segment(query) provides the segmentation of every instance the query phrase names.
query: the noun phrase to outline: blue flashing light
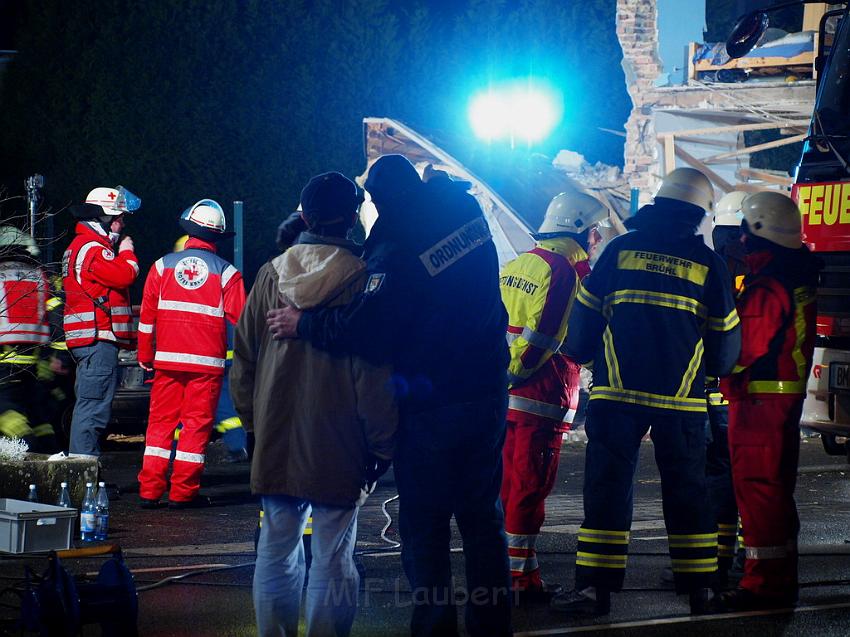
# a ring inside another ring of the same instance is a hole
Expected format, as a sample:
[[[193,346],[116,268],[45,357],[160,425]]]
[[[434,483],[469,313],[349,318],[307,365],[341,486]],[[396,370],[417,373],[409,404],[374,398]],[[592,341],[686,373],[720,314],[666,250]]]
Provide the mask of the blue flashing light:
[[[469,121],[476,136],[485,141],[509,140],[513,146],[518,140],[530,144],[544,140],[559,123],[563,112],[563,104],[560,96],[552,89],[525,80],[514,82],[478,93],[471,99],[468,112]]]

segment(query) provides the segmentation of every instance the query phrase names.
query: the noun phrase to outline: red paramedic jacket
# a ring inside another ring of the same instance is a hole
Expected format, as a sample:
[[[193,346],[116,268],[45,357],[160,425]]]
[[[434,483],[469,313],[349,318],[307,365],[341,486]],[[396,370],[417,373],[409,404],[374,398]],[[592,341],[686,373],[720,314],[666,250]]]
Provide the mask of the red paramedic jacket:
[[[0,261],[0,345],[7,346],[46,344],[49,340],[50,328],[47,318],[46,302],[50,294],[50,290],[46,275],[42,268],[34,264],[16,260]],[[5,360],[5,355],[0,359]]]
[[[778,255],[767,251],[756,252],[746,258],[751,271],[744,281],[744,287],[736,303],[742,331],[742,347],[738,362],[730,376],[721,379],[721,391],[728,401],[743,400],[753,397],[767,399],[790,395],[805,396],[807,378],[811,368],[815,336],[817,311],[816,292],[820,262],[805,247],[797,251],[782,252]]]
[[[129,295],[129,288],[135,280],[139,271],[137,260],[132,250],[124,249],[116,255],[108,237],[92,223],[77,222],[76,235],[63,256],[63,286],[65,293],[65,309],[63,321],[67,346],[72,348],[90,345],[98,341],[114,342],[124,349],[133,349],[135,345],[135,333]]]
[[[219,375],[224,373],[227,350],[226,323],[236,324],[245,304],[246,297],[242,276],[234,266],[215,254],[215,245],[196,238],[189,238],[183,251],[169,254],[156,261],[149,271],[144,288],[139,327],[139,363],[152,364],[156,369],[194,372]]]

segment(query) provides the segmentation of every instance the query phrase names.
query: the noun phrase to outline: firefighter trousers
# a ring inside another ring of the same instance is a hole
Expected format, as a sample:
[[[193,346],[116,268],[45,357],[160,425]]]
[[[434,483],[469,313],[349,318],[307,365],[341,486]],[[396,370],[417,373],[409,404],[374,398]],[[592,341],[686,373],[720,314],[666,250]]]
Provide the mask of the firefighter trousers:
[[[535,548],[536,540],[545,517],[545,500],[552,490],[556,479],[563,433],[558,429],[562,423],[551,419],[538,418],[519,421],[508,420],[505,443],[503,449],[503,476],[501,486],[501,498],[505,514],[505,528],[507,535],[509,561],[514,589],[524,589],[542,586]]]
[[[585,480],[583,492],[585,518],[579,531],[576,566],[576,589],[593,586],[613,591],[621,590],[625,574],[633,506],[634,478],[642,438],[649,429],[661,478],[663,507],[676,591],[682,593],[711,585],[717,569],[717,529],[712,510],[705,505],[708,497],[705,474],[705,415],[658,415],[607,401],[590,402],[586,427],[588,442],[585,463]]]
[[[709,420],[706,454],[706,477],[710,500],[718,527],[718,571],[724,575],[731,567],[735,552],[738,513],[732,479],[731,462],[728,441],[728,405],[709,405],[708,410]]]
[[[205,459],[204,455],[211,433],[222,384],[222,375],[166,370],[156,370],[151,392],[150,409],[142,469],[138,476],[140,484],[140,497],[157,501],[167,489],[166,476],[174,433],[180,422],[183,426],[178,442],[173,464],[169,499],[174,502],[189,502],[198,494]]]
[[[777,598],[781,601],[797,601],[797,539],[799,523],[794,497],[800,444],[799,429],[803,398],[797,395],[774,397],[766,400],[752,399],[730,402],[729,440],[734,486],[741,517],[746,548],[745,572],[739,586],[761,596]]]

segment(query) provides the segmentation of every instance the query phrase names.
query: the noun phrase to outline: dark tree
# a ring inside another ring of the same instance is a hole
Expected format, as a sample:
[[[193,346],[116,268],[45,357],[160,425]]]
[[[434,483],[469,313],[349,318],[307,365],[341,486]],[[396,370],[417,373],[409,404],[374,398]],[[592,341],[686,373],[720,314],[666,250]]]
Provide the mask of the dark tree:
[[[0,94],[0,176],[11,194],[19,192],[23,177],[36,171],[48,177],[47,200],[54,210],[80,200],[93,186],[122,184],[143,198],[142,210],[128,224],[144,268],[168,249],[180,233],[175,220],[183,209],[202,197],[216,198],[227,210],[236,198],[246,203],[246,268],[249,278],[274,251],[274,227],[297,206],[301,186],[316,172],[336,169],[353,176],[364,171],[362,117],[389,116],[456,140],[452,150],[464,159],[475,153],[465,119],[466,99],[490,78],[529,73],[550,78],[565,89],[566,121],[542,152],[574,147],[595,161],[622,162],[622,139],[598,132],[596,127],[621,128],[629,109],[620,62],[621,54],[614,30],[614,2],[503,1],[275,0],[145,0],[30,0],[19,7],[14,42],[19,52],[6,71]],[[66,230],[71,221],[60,213],[57,228]]]

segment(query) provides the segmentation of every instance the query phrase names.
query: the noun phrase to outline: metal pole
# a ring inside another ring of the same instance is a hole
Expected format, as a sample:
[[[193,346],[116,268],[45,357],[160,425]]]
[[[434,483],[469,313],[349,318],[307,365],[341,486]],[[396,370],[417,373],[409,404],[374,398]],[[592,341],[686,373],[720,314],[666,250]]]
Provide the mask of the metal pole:
[[[639,206],[639,200],[640,190],[637,188],[631,188],[630,193],[630,216],[634,216],[638,212]]]
[[[244,239],[243,216],[243,201],[233,201],[234,225],[235,236],[234,241],[234,266],[242,273],[244,269]]]

